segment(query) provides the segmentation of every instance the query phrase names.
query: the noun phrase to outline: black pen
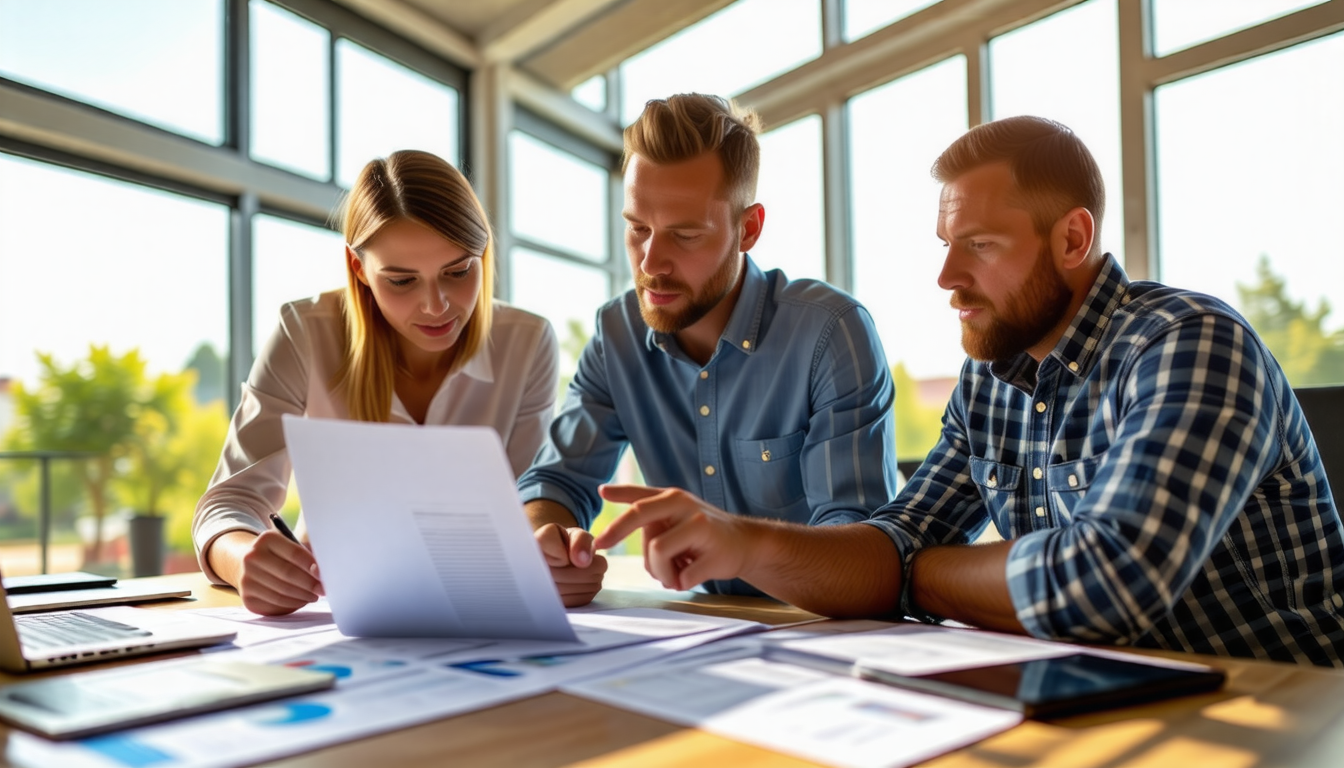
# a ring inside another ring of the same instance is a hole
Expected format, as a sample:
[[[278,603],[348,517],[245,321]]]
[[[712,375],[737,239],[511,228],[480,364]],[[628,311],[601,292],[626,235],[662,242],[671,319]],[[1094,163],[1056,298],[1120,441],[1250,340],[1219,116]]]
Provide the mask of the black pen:
[[[301,544],[293,532],[285,522],[282,517],[275,513],[270,513],[270,519],[276,530],[278,531],[288,539],[296,544]]]

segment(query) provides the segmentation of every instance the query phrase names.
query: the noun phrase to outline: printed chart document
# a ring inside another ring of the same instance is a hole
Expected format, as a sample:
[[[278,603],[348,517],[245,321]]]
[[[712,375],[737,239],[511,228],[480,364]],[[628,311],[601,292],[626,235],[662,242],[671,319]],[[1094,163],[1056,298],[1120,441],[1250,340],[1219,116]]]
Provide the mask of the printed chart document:
[[[566,692],[662,719],[697,727],[733,739],[844,768],[889,768],[910,765],[967,745],[1020,723],[1020,713],[901,690],[760,657],[761,642],[749,639],[726,640],[687,651],[649,665],[562,686]]]
[[[344,635],[382,637],[462,637],[576,641],[575,636],[522,508],[499,435],[487,427],[434,427],[301,418],[285,415],[283,425],[308,530],[334,620]]]

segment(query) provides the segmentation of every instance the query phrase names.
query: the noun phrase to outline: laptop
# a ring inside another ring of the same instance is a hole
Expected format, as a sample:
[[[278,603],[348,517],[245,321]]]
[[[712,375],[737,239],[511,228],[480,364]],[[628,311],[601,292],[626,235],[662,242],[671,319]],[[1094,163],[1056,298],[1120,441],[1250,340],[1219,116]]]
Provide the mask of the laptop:
[[[0,586],[0,669],[10,672],[19,672],[95,662],[112,658],[207,646],[232,640],[237,633],[223,623],[170,611],[137,611],[133,624],[77,611],[67,611],[16,616],[10,608],[4,589]]]

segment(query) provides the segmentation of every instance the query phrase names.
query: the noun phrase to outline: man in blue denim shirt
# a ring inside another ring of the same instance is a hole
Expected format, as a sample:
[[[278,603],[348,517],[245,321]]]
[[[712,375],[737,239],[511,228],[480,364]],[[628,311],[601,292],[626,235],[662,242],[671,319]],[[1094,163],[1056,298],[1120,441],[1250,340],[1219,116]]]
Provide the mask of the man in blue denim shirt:
[[[586,604],[600,588],[606,566],[587,531],[605,498],[622,503],[644,498],[688,511],[711,511],[820,527],[863,520],[894,494],[896,479],[892,410],[894,386],[868,311],[850,297],[819,281],[790,281],[779,271],[762,272],[746,254],[762,232],[765,209],[754,201],[759,155],[756,118],[722,99],[692,93],[649,102],[640,119],[625,130],[625,237],[636,288],[599,309],[595,335],[584,349],[566,401],[532,467],[519,478],[519,491],[566,605]],[[633,449],[648,486],[605,486],[627,444]],[[705,585],[713,591],[756,594],[749,584],[727,580]]]
[[[953,144],[933,167],[943,186],[937,232],[949,249],[939,280],[960,316],[968,359],[945,414],[941,440],[898,497],[863,524],[812,530],[704,515],[694,518],[655,504],[637,503],[595,543],[606,547],[637,527],[644,527],[650,571],[681,587],[705,578],[744,577],[774,596],[827,615],[906,615],[935,622],[939,617],[1037,637],[1344,666],[1344,530],[1313,438],[1286,376],[1243,317],[1215,298],[1150,282],[1132,282],[1094,240],[1104,208],[1104,189],[1093,157],[1069,129],[1041,118],[1017,117],[978,126]],[[991,521],[1006,541],[969,547]]]

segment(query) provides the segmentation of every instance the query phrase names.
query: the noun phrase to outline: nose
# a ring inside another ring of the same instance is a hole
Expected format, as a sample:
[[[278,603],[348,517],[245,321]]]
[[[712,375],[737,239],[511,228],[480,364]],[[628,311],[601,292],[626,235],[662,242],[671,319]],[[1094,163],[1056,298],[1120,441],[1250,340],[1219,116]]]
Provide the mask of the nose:
[[[669,274],[671,270],[672,260],[668,257],[666,246],[663,242],[664,238],[655,234],[645,239],[641,245],[642,251],[640,258],[639,268],[645,275],[658,276]]]
[[[971,281],[968,274],[963,266],[961,249],[955,243],[947,247],[944,263],[938,277],[938,286],[945,290],[952,290],[969,287]]]
[[[449,299],[447,289],[441,282],[435,281],[429,283],[424,303],[425,314],[436,317],[444,313],[449,307]]]

